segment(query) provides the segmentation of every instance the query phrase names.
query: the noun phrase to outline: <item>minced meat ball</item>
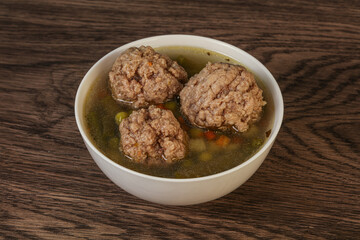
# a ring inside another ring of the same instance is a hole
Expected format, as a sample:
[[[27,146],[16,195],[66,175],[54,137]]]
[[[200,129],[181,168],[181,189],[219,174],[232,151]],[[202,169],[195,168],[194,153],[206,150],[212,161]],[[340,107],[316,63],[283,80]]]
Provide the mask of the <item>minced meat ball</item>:
[[[133,47],[128,49],[117,58],[109,74],[109,83],[112,93],[113,98],[119,102],[127,103],[136,108],[149,106],[151,104],[155,104],[162,103],[174,97],[182,88],[187,79],[187,72],[175,61],[171,60],[168,56],[157,53],[149,46],[142,46],[138,48]]]
[[[141,109],[132,112],[130,116],[122,121],[119,127],[121,138],[120,149],[135,162],[144,163],[150,165],[170,164],[185,157],[187,149],[188,137],[185,131],[181,128],[179,123],[171,111],[158,108],[152,105],[147,109]]]
[[[181,105],[181,110],[187,117],[191,123],[200,127],[220,129],[225,130],[233,127],[240,132],[244,132],[248,129],[250,124],[258,120],[262,111],[262,107],[267,103],[263,100],[262,91],[256,84],[253,74],[248,71],[243,67],[239,65],[235,65],[224,63],[208,63],[205,68],[201,70],[198,74],[192,77],[180,93]]]

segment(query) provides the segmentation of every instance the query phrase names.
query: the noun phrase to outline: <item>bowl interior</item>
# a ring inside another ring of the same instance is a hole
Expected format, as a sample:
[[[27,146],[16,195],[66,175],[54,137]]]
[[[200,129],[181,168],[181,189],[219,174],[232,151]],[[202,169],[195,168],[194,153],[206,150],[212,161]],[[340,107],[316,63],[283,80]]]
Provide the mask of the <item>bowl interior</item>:
[[[234,168],[228,170],[224,172],[204,177],[196,178],[197,181],[208,178],[219,176],[229,171],[233,171],[247,164],[257,158],[264,151],[272,145],[279,130],[282,122],[283,114],[283,99],[278,85],[276,81],[269,71],[257,60],[247,53],[238,48],[226,43],[212,39],[203,37],[187,35],[164,35],[138,40],[122,46],[109,53],[99,60],[87,73],[83,79],[77,91],[75,103],[75,116],[79,130],[86,144],[106,161],[110,161],[116,167],[129,172],[149,178],[160,178],[133,171],[123,167],[115,163],[109,159],[99,151],[90,140],[91,138],[85,129],[84,108],[84,104],[87,94],[95,81],[106,78],[114,62],[121,52],[131,47],[138,47],[142,45],[149,45],[154,48],[158,47],[173,46],[189,46],[207,49],[227,56],[241,63],[258,77],[267,89],[270,94],[274,104],[274,120],[271,133],[267,141],[257,153],[245,162]],[[190,181],[193,179],[166,179],[170,181]],[[164,180],[164,178],[159,179]]]

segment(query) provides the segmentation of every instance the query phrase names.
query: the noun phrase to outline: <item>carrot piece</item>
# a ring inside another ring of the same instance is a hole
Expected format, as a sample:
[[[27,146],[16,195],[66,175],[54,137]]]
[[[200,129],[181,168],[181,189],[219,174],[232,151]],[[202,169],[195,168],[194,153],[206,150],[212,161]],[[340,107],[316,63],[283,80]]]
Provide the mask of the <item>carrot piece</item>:
[[[224,147],[228,145],[230,143],[231,139],[228,137],[224,135],[222,135],[216,140],[216,144],[219,146]]]
[[[205,133],[204,131],[204,136],[205,136],[207,140],[212,140],[216,138],[216,136],[214,132],[212,131],[206,131]]]
[[[157,104],[156,106],[161,109],[166,109],[164,105],[165,104],[160,103],[162,104]]]
[[[148,62],[148,65],[151,66],[154,64],[152,62]]]

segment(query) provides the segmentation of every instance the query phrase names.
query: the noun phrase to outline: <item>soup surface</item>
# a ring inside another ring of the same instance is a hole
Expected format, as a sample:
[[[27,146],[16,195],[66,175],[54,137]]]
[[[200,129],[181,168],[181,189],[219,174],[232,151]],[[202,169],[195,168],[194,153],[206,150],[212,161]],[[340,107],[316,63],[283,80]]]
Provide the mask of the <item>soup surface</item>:
[[[215,174],[232,168],[242,163],[254,155],[265,142],[270,133],[273,122],[273,101],[268,93],[259,79],[256,79],[258,85],[263,91],[264,100],[268,103],[264,106],[261,119],[250,127],[248,131],[241,133],[234,131],[210,131],[205,129],[201,129],[190,125],[180,111],[179,99],[177,98],[163,104],[158,105],[158,107],[168,109],[172,111],[181,124],[182,128],[187,131],[190,138],[189,145],[189,152],[185,158],[169,166],[149,166],[133,162],[119,150],[119,140],[118,119],[119,114],[125,116],[131,113],[132,110],[126,105],[120,105],[113,100],[108,85],[108,79],[104,78],[97,81],[91,88],[87,96],[85,104],[85,117],[88,130],[93,142],[102,153],[115,162],[127,168],[146,174],[160,177],[175,178],[187,178],[200,177]],[[177,61],[188,72],[189,78],[200,71],[205,66],[207,62],[221,62],[244,65],[223,55],[200,48],[175,46],[173,47],[163,47],[155,49],[156,51],[167,55],[172,59]]]

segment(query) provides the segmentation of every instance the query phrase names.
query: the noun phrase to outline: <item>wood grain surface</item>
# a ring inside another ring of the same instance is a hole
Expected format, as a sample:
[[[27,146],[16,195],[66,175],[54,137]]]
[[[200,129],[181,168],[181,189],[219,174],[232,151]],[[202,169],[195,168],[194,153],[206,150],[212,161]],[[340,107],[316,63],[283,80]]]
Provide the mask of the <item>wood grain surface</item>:
[[[116,1],[64,0],[52,1],[44,0],[22,1],[1,0],[0,5],[0,238],[5,239],[360,239],[360,103],[360,1],[286,1],[282,0],[264,1],[214,1]],[[130,195],[112,183],[98,168],[87,151],[76,126],[73,109],[76,90],[85,72],[103,55],[128,42],[150,36],[175,33],[201,35],[230,43],[252,54],[268,68],[277,80],[283,93],[285,108],[284,123],[273,148],[264,163],[252,178],[242,186],[226,196],[204,204],[182,207],[164,206],[147,202]]]

